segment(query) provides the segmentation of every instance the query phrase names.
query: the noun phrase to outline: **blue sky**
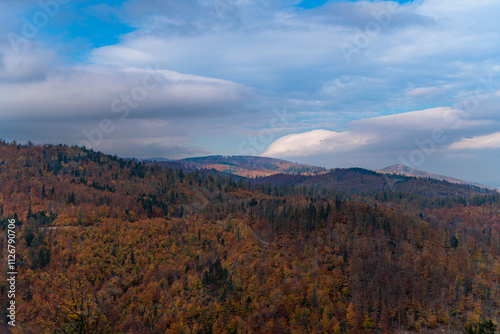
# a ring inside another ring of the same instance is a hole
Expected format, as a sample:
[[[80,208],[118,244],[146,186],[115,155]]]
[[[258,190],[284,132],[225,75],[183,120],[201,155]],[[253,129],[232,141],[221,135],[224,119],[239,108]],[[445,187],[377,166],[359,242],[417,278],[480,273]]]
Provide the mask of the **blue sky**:
[[[500,24],[497,19],[500,3],[492,0],[351,1],[278,0],[188,0],[184,1],[144,0],[101,1],[64,0],[0,2],[0,139],[85,145],[107,153],[144,158],[155,156],[175,158],[213,154],[259,154],[330,167],[362,167],[374,169],[405,162],[415,168],[500,187],[500,113]]]
[[[296,6],[303,8],[308,9],[320,7],[324,5],[328,2],[330,2],[327,0],[306,0],[301,2]],[[400,0],[396,2],[400,4],[404,4],[413,1],[411,0]],[[337,0],[337,2],[342,2],[342,0]],[[349,1],[356,2],[356,0],[355,0],[351,0]]]

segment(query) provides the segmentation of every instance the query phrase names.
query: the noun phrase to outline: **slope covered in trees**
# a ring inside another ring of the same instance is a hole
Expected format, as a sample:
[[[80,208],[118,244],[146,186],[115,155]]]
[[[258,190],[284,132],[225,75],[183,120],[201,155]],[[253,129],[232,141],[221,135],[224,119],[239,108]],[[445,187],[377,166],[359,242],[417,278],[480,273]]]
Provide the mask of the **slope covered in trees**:
[[[268,183],[279,186],[288,185],[303,186],[330,189],[334,189],[347,195],[360,194],[372,194],[375,192],[398,192],[415,195],[431,199],[435,198],[458,197],[468,198],[483,194],[494,194],[498,193],[497,191],[477,186],[452,183],[442,180],[427,178],[420,178],[409,176],[394,174],[386,174],[360,168],[353,168],[343,169],[337,168],[321,174],[308,176],[302,175],[295,175],[279,174],[255,179],[258,184],[264,184]]]
[[[157,163],[164,167],[184,169],[184,171],[203,170],[211,170],[228,174],[246,177],[260,177],[282,173],[289,174],[313,175],[327,172],[325,168],[289,162],[285,160],[255,156],[223,156],[217,155],[215,156],[198,157],[169,161],[160,161]],[[148,161],[149,165],[154,165],[156,161]]]
[[[500,195],[494,194],[432,198],[416,195],[402,189],[350,194],[334,186],[259,184],[229,177],[150,166],[75,147],[59,146],[28,146],[0,143],[0,206],[1,246],[5,255],[8,218],[17,220],[16,249],[18,269],[16,333],[383,333],[481,330],[498,324],[500,300]],[[0,280],[2,315],[5,325],[7,301],[7,280]],[[7,259],[0,263],[5,274]]]
[[[415,177],[420,178],[429,178],[437,180],[446,181],[450,183],[464,185],[468,185],[477,188],[484,188],[498,192],[500,192],[500,190],[496,188],[490,186],[479,184],[458,179],[450,177],[431,173],[422,171],[400,164],[396,165],[389,166],[377,172],[385,173],[389,173],[402,175]]]

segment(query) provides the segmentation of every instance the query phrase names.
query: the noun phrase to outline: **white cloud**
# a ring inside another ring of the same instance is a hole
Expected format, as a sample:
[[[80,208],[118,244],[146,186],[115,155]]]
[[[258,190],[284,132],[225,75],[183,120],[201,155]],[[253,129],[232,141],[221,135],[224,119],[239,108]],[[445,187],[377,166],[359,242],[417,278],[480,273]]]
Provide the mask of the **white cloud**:
[[[321,129],[304,133],[287,135],[277,140],[271,144],[265,152],[261,154],[262,156],[279,157],[292,157],[313,155],[325,153],[343,152],[367,144],[373,137],[368,134],[353,134],[350,132],[335,132]]]
[[[440,143],[432,142],[436,147],[445,150],[449,142],[459,138],[460,131],[490,126],[492,122],[483,120],[470,120],[464,117],[460,110],[448,107],[442,107],[414,111],[410,112],[369,118],[349,122],[350,130],[341,132],[337,132],[325,130],[315,130],[303,133],[287,135],[273,142],[262,155],[276,157],[287,157],[316,156],[322,154],[345,152],[349,152],[353,155],[372,154],[390,154],[394,155],[417,149],[416,141],[423,142],[428,142],[438,133]]]
[[[493,149],[500,148],[500,132],[496,132],[488,135],[478,136],[470,138],[464,138],[461,140],[450,145],[448,149],[455,150],[468,150],[489,149]]]

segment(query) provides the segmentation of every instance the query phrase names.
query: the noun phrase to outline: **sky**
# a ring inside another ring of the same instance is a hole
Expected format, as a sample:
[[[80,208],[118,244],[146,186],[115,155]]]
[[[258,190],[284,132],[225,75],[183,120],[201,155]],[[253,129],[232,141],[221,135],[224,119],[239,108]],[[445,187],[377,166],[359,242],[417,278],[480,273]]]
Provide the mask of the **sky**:
[[[295,0],[112,0],[19,0],[0,2],[0,138],[8,141],[78,145],[124,157],[148,158],[155,157],[179,158],[217,154],[228,155],[261,155],[327,167],[358,167],[377,169],[400,163],[421,170],[500,187],[500,20],[500,2],[493,0],[339,1]]]

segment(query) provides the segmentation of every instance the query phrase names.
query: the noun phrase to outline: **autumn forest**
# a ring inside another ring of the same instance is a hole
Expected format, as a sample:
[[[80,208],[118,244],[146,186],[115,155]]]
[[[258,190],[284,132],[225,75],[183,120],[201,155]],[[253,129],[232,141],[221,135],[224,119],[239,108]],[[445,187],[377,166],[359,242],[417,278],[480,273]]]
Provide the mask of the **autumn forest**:
[[[3,276],[7,279],[7,227],[11,219],[16,221],[16,264],[18,269],[16,292],[16,327],[7,326],[8,282],[0,279],[3,333],[417,333],[493,333],[500,318],[500,194],[471,187],[413,179],[390,181],[388,177],[362,170],[334,171],[317,176],[298,176],[276,175],[270,178],[249,179],[216,171],[174,169],[154,163],[120,158],[74,146],[21,144],[0,142],[0,221]],[[384,186],[369,187],[383,178]]]

